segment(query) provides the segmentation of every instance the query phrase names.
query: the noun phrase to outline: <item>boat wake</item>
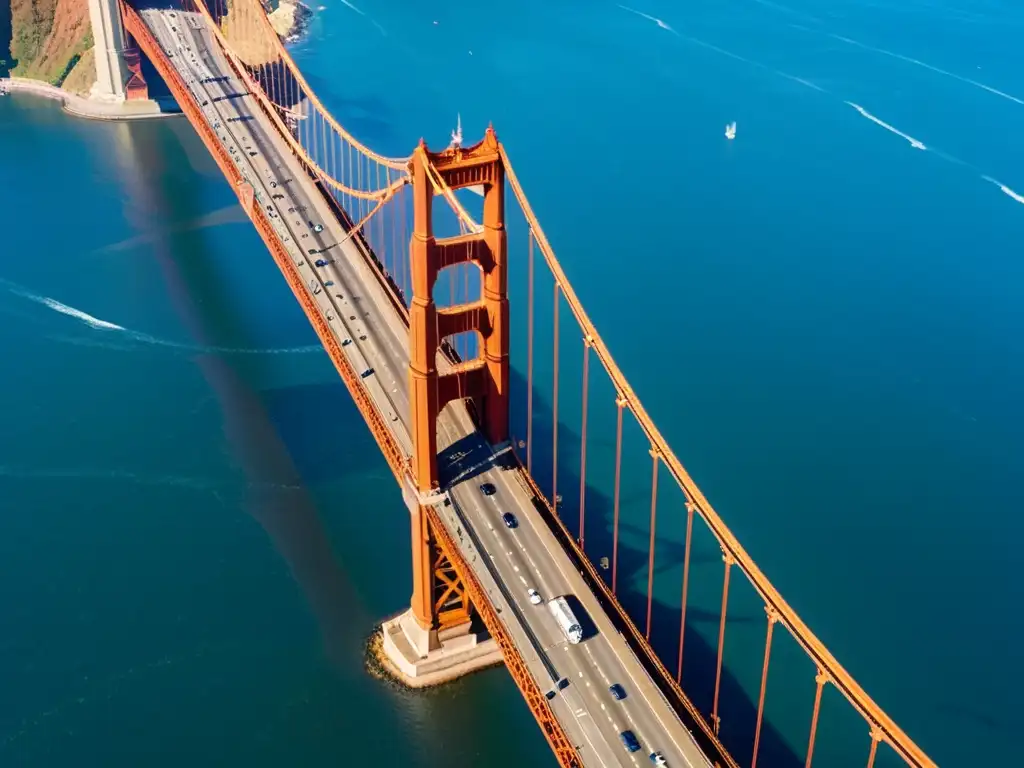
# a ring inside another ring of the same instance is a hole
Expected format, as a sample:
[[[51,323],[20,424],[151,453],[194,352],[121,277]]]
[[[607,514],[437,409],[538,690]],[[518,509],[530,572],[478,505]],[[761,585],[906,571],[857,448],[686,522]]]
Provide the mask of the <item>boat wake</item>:
[[[993,178],[989,176],[981,176],[984,180],[997,186],[1005,194],[1014,200],[1019,203],[1024,204],[1024,195],[1017,192]]]
[[[627,6],[619,4],[618,7],[627,12],[635,15],[654,23],[660,28],[673,33],[678,34],[672,27],[659,18],[653,16]]]
[[[47,307],[56,312],[74,318],[87,325],[97,330],[129,332],[125,327],[95,317],[83,311],[64,304],[52,298],[41,296],[9,284],[9,290],[16,295]]]
[[[178,342],[149,335],[96,317],[84,311],[65,304],[55,299],[37,294],[9,281],[0,278],[0,283],[5,284],[10,293],[47,308],[64,316],[70,317],[95,330],[113,334],[141,344],[166,347],[199,354],[264,355],[289,354],[302,354],[323,352],[321,345],[307,345],[298,347],[265,349],[203,346]],[[113,349],[131,350],[132,346],[126,346],[85,338],[80,339],[56,336],[55,339],[75,344]]]
[[[975,87],[1002,98],[1024,106],[1024,100],[980,82],[937,67],[916,59],[891,51],[866,44],[851,38],[831,33],[826,33],[829,37],[859,48],[900,60]]]
[[[376,20],[354,4],[351,0],[341,0],[341,3],[359,15],[365,18],[375,27],[376,27],[381,34],[386,37],[387,33],[383,26],[376,21]]]
[[[858,111],[862,116],[892,133],[908,141],[913,148],[921,150],[927,150],[926,145],[920,141],[878,118],[859,105],[848,101],[844,102]]]

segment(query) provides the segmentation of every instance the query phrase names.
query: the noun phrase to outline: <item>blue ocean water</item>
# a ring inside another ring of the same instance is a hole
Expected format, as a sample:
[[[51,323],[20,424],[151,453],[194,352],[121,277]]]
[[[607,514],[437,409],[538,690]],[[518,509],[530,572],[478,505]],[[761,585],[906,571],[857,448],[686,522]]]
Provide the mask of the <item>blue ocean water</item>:
[[[429,3],[322,0],[308,39],[294,50],[301,68],[340,121],[376,150],[403,156],[421,136],[440,146],[460,113],[468,138],[493,121],[559,257],[609,347],[678,455],[763,570],[866,690],[943,766],[1012,761],[1021,718],[1019,519],[1024,440],[1020,242],[1024,233],[1024,158],[1016,140],[1024,120],[1023,9],[1006,2],[630,3],[559,2]],[[551,758],[508,679],[485,674],[434,700],[402,696],[365,677],[357,649],[371,624],[407,600],[408,576],[397,496],[356,415],[255,236],[186,123],[117,126],[75,123],[49,106],[7,96],[0,103],[0,186],[4,191],[0,345],[9,371],[0,387],[4,641],[0,706],[0,755],[18,765],[67,765],[79,754],[103,765],[176,762],[333,763],[366,733],[365,760],[381,748],[409,763],[491,764],[501,730],[522,732],[504,765],[539,764]],[[781,740],[802,762],[815,670],[780,643],[767,702]],[[765,626],[759,605],[736,586],[725,658],[741,693],[756,696]],[[710,540],[698,541],[687,646],[716,643],[722,565]],[[827,690],[816,765],[864,764],[867,732]],[[679,604],[681,515],[660,505],[656,597],[666,607]],[[628,434],[641,464],[628,468],[630,553],[645,548],[650,466],[638,435]],[[579,420],[578,337],[562,361],[562,424],[570,434]],[[605,430],[589,466],[607,467],[611,392],[593,386],[592,430]],[[646,555],[630,557],[621,576],[625,602],[647,587]],[[523,307],[523,238],[510,244],[516,307]],[[592,506],[595,549],[601,555],[608,522]],[[280,508],[307,509],[303,526],[280,525]],[[656,624],[654,641],[673,648],[679,628]],[[722,134],[736,120],[735,142]]]

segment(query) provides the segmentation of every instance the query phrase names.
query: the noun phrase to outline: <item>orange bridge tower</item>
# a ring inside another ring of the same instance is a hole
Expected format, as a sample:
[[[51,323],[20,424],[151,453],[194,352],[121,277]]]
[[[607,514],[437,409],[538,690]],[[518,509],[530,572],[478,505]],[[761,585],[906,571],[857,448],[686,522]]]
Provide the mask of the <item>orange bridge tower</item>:
[[[428,684],[502,661],[496,642],[477,635],[466,586],[447,554],[444,533],[434,529],[427,507],[444,504],[438,472],[438,420],[447,403],[472,400],[478,425],[491,445],[503,443],[509,438],[509,305],[507,291],[507,245],[505,225],[505,173],[495,131],[489,127],[483,140],[470,148],[453,147],[432,154],[421,140],[411,159],[414,219],[410,250],[412,293],[409,312],[410,376],[410,421],[412,432],[412,472],[416,487],[405,494],[411,515],[413,590],[410,610],[383,626],[385,654],[410,684]],[[483,219],[479,231],[448,238],[435,238],[432,219],[433,197],[470,186],[484,187]],[[482,292],[479,299],[439,310],[432,295],[438,276],[444,269],[466,263],[476,263],[482,273]],[[441,352],[446,339],[468,331],[479,334],[481,353],[473,360],[456,360]]]

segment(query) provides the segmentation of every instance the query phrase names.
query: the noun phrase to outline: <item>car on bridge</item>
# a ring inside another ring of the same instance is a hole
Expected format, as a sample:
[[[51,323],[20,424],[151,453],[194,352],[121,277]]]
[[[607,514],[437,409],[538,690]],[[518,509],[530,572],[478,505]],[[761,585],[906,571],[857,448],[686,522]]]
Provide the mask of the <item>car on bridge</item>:
[[[610,686],[609,690],[614,699],[618,700],[622,700],[626,698],[626,693],[624,689],[620,684],[617,683]]]
[[[667,761],[661,752],[652,752],[649,756],[650,761],[657,766],[666,766],[668,765]]]
[[[540,605],[543,601],[543,599],[536,589],[530,588],[527,592],[530,603],[534,605]]]
[[[516,518],[512,513],[507,512],[502,515],[502,519],[505,525],[510,529],[514,529],[518,527],[518,522]]]
[[[487,482],[482,484],[479,486],[481,493],[485,496],[491,496],[495,494],[496,490],[495,486],[491,483]]]
[[[630,730],[626,730],[620,733],[620,738],[627,751],[631,753],[638,751],[640,748],[640,744],[634,733]]]
[[[326,267],[329,262],[324,259],[319,259],[315,261],[315,267]],[[315,250],[311,249],[309,252],[310,254],[314,254]]]

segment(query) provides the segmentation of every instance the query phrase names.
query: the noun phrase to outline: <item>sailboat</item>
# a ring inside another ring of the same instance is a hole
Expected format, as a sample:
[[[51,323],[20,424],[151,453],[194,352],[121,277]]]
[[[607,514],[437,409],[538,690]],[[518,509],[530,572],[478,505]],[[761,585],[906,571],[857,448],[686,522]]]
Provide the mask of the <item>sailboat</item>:
[[[734,121],[726,126],[725,131],[725,137],[730,140],[735,139],[737,126],[737,123]]]

